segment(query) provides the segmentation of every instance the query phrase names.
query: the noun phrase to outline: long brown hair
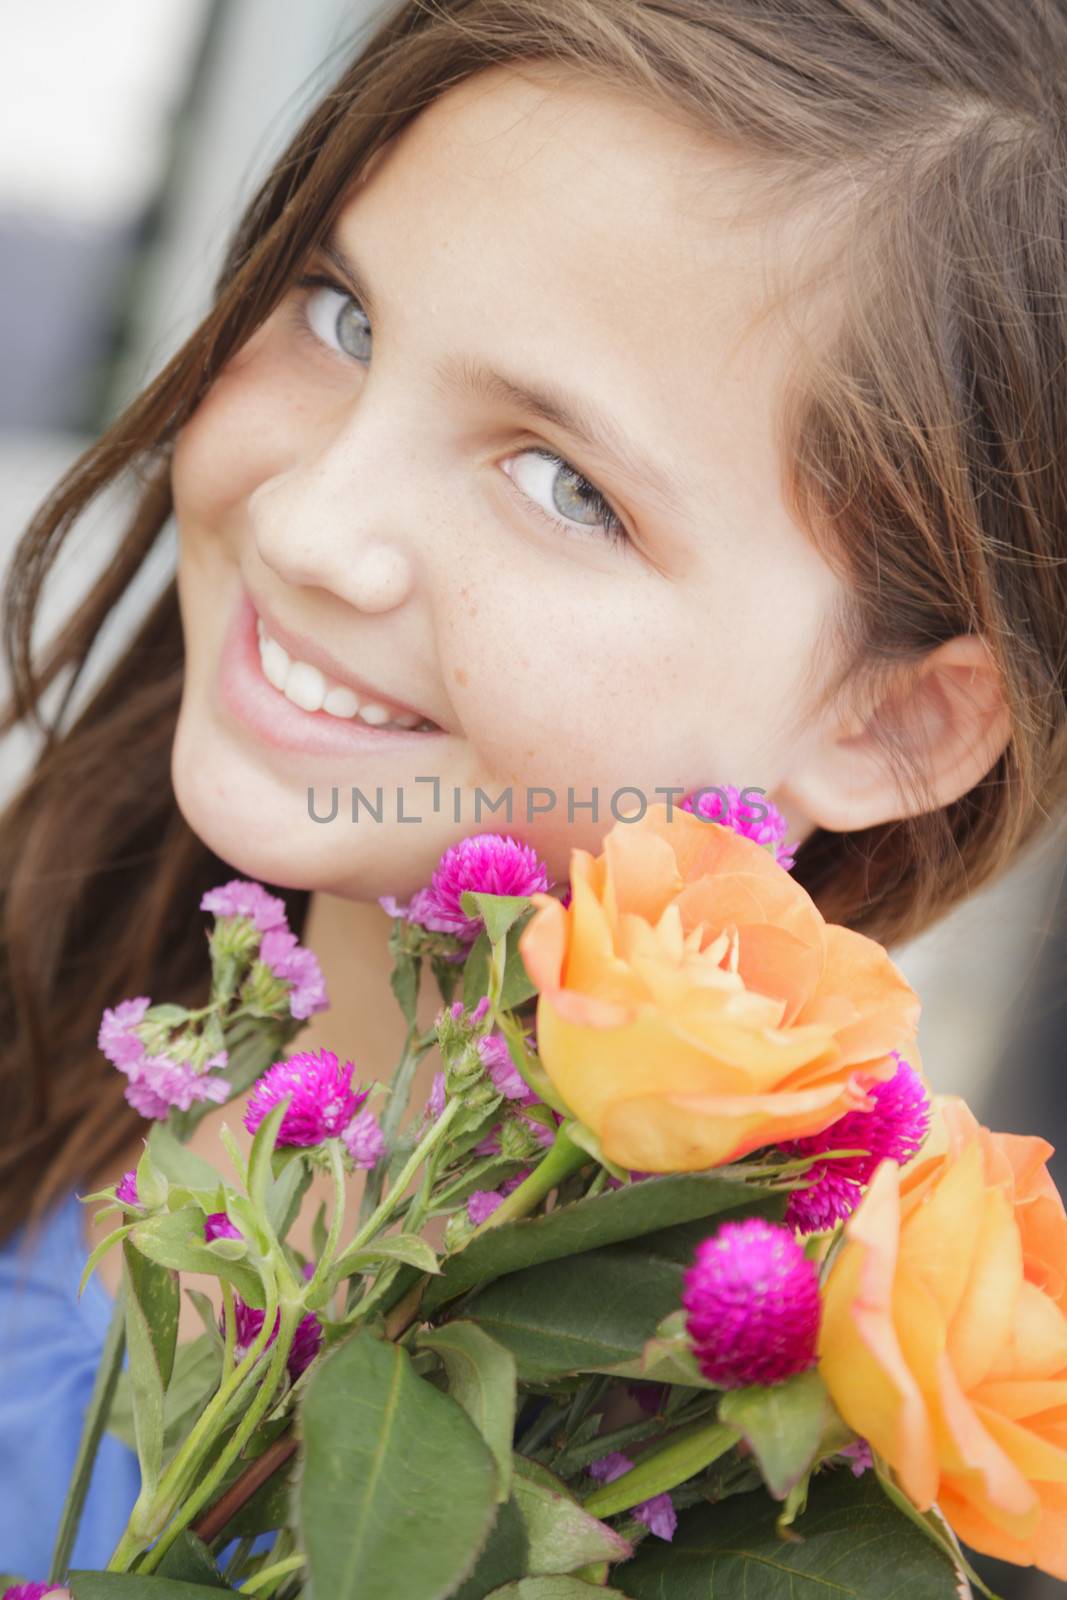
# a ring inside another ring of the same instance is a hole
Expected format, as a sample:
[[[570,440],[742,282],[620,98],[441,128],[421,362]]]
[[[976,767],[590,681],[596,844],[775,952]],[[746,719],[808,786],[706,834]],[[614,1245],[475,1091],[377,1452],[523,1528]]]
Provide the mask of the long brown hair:
[[[1063,804],[1065,767],[1067,439],[1067,13],[1059,0],[782,0],[408,0],[383,21],[296,135],[240,220],[205,319],[159,376],[69,470],[33,516],[9,568],[3,624],[14,694],[0,732],[31,716],[45,732],[42,754],[0,822],[4,987],[0,1003],[0,1091],[3,1107],[0,1233],[128,1146],[136,1122],[95,1042],[102,1007],[135,994],[202,1004],[208,981],[199,893],[230,873],[191,832],[176,808],[168,771],[182,675],[182,635],[173,579],[110,674],[67,727],[63,718],[97,634],[150,553],[171,512],[169,469],[174,439],[223,367],[279,302],[342,206],[353,179],[372,153],[451,85],[491,65],[541,61],[625,91],[741,154],[754,173],[753,202],[822,202],[818,274],[832,325],[798,364],[781,416],[792,506],[852,588],[846,625],[855,671],[913,662],[956,633],[977,633],[991,646],[1012,715],[1012,739],[988,775],[956,803],[857,833],[818,831],[800,848],[794,872],[827,917],[889,943],[913,936],[1006,866]],[[139,494],[118,556],[37,662],[30,639],[46,579],[67,533],[96,495],[131,475]],[[280,890],[300,931],[308,893]],[[40,696],[61,684],[59,711],[44,724]],[[921,770],[906,778],[922,798]]]

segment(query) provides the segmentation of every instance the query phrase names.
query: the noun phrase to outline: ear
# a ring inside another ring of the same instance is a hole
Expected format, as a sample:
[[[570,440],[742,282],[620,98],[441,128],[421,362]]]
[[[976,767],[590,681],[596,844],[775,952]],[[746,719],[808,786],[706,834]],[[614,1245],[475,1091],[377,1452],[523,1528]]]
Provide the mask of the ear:
[[[804,814],[813,825],[832,831],[852,831],[943,807],[972,789],[991,769],[1009,742],[1012,723],[996,665],[985,641],[977,635],[960,635],[935,648],[918,665],[901,669],[895,681],[870,710],[838,715],[805,749],[796,768],[781,783],[782,798],[792,814]],[[891,768],[878,737],[879,733],[919,765],[928,786],[928,800],[921,802]]]

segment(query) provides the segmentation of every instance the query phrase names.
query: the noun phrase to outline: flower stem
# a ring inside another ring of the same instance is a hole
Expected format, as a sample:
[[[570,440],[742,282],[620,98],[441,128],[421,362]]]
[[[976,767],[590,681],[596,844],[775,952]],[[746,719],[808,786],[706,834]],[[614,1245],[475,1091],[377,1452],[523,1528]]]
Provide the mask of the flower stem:
[[[305,1563],[305,1556],[296,1554],[262,1569],[240,1587],[239,1594],[258,1594],[262,1591],[270,1593],[279,1579],[303,1567]]]
[[[543,1159],[526,1180],[507,1196],[489,1217],[475,1229],[472,1237],[476,1237],[505,1222],[528,1215],[562,1180],[591,1160],[589,1153],[577,1145],[560,1129],[552,1146]]]
[[[285,1301],[281,1308],[281,1320],[270,1363],[257,1393],[238,1428],[207,1474],[182,1506],[180,1512],[146,1556],[139,1570],[143,1575],[153,1571],[181,1532],[203,1506],[209,1502],[232,1464],[237,1459],[272,1402],[289,1354],[296,1328],[303,1311],[302,1303]]]
[[[121,1370],[125,1343],[124,1283],[116,1297],[83,1427],[74,1468],[52,1556],[48,1581],[59,1584],[65,1578],[87,1493],[97,1450],[104,1430]]]
[[[346,1253],[353,1252],[367,1244],[391,1218],[405,1191],[421,1165],[443,1139],[452,1121],[461,1108],[459,1099],[447,1103],[440,1115],[416,1147],[386,1196],[359,1230],[347,1248]]]
[[[307,1285],[304,1296],[306,1304],[314,1310],[316,1304],[314,1296],[321,1286],[328,1278],[330,1266],[334,1260],[345,1216],[346,1204],[346,1177],[339,1139],[328,1139],[326,1146],[334,1188],[333,1212],[326,1240],[312,1277]]]

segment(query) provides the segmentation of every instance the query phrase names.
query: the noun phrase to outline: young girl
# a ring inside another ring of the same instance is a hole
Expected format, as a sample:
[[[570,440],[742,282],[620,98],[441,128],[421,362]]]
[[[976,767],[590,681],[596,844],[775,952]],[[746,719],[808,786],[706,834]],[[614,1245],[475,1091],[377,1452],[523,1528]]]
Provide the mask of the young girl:
[[[113,1180],[136,1158],[144,1128],[95,1042],[103,1007],[131,995],[202,1005],[208,978],[201,892],[238,874],[283,894],[292,927],[320,958],[332,1002],[292,1047],[328,1044],[370,1077],[389,1072],[404,1026],[390,991],[384,896],[407,899],[450,843],[479,830],[521,836],[564,881],[571,845],[596,848],[622,789],[655,799],[726,781],[764,790],[801,842],[793,871],[826,915],[889,944],[916,934],[1009,864],[1062,806],[1065,791],[1067,186],[1063,7],[1005,8],[986,0],[411,0],[396,10],[309,118],[239,223],[207,318],[163,372],[62,480],[23,536],[8,580],[6,626],[15,697],[6,725],[32,714],[50,684],[65,684],[40,760],[3,819],[3,1367],[0,1379],[0,1568],[43,1575],[107,1313],[73,1301],[85,1245],[76,1192]],[[101,488],[132,471],[142,495],[114,563],[40,660],[30,638],[43,586],[64,536]],[[64,714],[93,642],[174,513],[179,569],[108,678],[74,717]],[[106,1561],[136,1489],[132,1457],[107,1442],[74,1565]],[[513,808],[475,811],[476,790]],[[197,1131],[214,1146],[218,1114]]]

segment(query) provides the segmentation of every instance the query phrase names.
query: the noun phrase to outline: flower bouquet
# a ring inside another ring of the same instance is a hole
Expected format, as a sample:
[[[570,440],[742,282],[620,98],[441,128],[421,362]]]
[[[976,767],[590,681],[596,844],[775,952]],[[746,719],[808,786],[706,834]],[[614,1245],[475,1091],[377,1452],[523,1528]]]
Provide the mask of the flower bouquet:
[[[815,1592],[922,1600],[982,1589],[959,1544],[1067,1578],[1067,1214],[1047,1172],[1048,1144],[982,1129],[962,1103],[930,1095],[916,1046],[919,1001],[878,942],[826,921],[790,873],[779,830],[657,805],[609,830],[599,857],[577,849],[561,896],[530,849],[502,835],[475,835],[444,853],[431,884],[391,915],[392,988],[407,1022],[407,1042],[390,1087],[368,1084],[331,1050],[284,1052],[303,1020],[327,1004],[320,971],[262,885],[236,880],[208,893],[212,995],[202,1011],[130,998],[104,1013],[99,1042],[151,1126],[139,1165],[99,1195],[117,1224],[89,1261],[120,1248],[125,1273],[48,1582],[17,1581],[9,1598],[69,1592],[77,1600],[205,1600],[220,1590],[281,1600],[593,1600],[593,1596],[766,1598]],[[69,1556],[96,1444],[107,1425],[135,1445],[142,1488],[106,1572],[69,1571]],[[248,1155],[222,1125],[217,1168],[184,1142],[213,1104],[247,1090]],[[302,1253],[290,1240],[316,1173],[329,1184]],[[420,1032],[415,1005],[427,965],[443,1000],[432,1029]],[[426,1105],[410,1107],[415,1068],[435,1048],[441,1064]],[[199,1339],[176,1342],[182,1287],[204,1320]],[[354,1172],[366,1174],[358,1219],[346,1203]]]

